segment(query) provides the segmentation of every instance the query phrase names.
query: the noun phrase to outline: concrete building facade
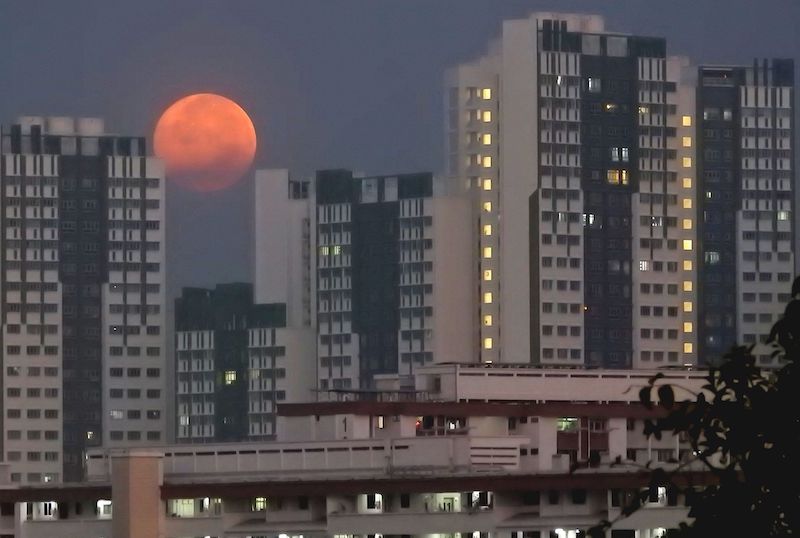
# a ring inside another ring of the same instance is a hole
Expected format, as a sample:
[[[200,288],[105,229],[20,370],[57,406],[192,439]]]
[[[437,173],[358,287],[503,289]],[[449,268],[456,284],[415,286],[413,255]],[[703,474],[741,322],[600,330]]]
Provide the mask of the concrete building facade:
[[[99,118],[25,117],[2,130],[2,162],[0,166],[0,193],[2,206],[0,284],[2,291],[2,457],[11,464],[12,482],[54,482],[81,479],[86,447],[136,445],[165,442],[166,369],[164,339],[164,199],[163,168],[158,161],[147,156],[144,138],[107,134]]]

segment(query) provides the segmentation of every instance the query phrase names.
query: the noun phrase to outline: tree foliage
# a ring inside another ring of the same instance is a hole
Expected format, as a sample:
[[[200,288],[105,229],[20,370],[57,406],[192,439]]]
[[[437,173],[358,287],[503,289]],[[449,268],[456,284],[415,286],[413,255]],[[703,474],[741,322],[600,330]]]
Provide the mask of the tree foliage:
[[[676,485],[676,475],[692,462],[680,464],[668,472],[660,468],[651,470],[651,485],[668,485],[683,492],[690,504],[690,521],[682,524],[675,534],[681,538],[720,536],[783,537],[800,535],[800,378],[797,371],[800,358],[800,277],[792,285],[792,297],[782,318],[773,327],[767,343],[780,368],[761,370],[752,346],[736,346],[728,352],[718,366],[709,368],[703,393],[698,394],[695,400],[676,401],[672,385],[654,385],[661,375],[654,376],[639,394],[641,403],[650,409],[659,406],[667,410],[663,417],[645,421],[645,434],[659,439],[664,432],[683,435],[691,445],[696,463],[713,476],[715,484],[701,488]],[[642,505],[645,494],[623,508],[621,518],[634,513]],[[588,532],[590,536],[603,536],[612,523],[605,521]]]

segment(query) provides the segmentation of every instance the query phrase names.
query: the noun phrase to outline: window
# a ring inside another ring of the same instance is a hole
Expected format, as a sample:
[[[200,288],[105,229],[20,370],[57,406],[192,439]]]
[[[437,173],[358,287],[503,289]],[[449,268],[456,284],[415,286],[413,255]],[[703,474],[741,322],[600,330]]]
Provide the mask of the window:
[[[686,218],[682,220],[682,228],[685,230],[691,230],[693,226],[693,222],[690,218]]]
[[[481,136],[481,140],[483,145],[491,145],[492,141],[491,134],[487,133],[486,133]]]
[[[483,250],[483,257],[487,259],[490,259],[492,256],[492,247],[484,247]]]
[[[692,147],[692,140],[690,136],[683,136],[682,139],[682,145],[684,148],[688,148]]]
[[[640,260],[639,263],[639,270],[643,272],[649,271],[650,269],[650,262],[646,260]]]
[[[693,311],[693,303],[690,301],[687,301],[683,302],[683,310],[685,313],[689,313]]]
[[[493,324],[493,318],[491,314],[487,314],[483,316],[483,322],[484,326],[492,326]]]
[[[489,350],[493,348],[493,339],[490,337],[485,337],[483,345],[484,349],[485,349]]]
[[[687,188],[687,189],[692,187],[692,179],[689,177],[684,177],[682,181],[683,188]]]
[[[491,99],[492,91],[490,88],[485,88],[481,89],[481,98],[485,100],[489,100]]]
[[[483,298],[483,302],[486,304],[491,304],[493,301],[493,297],[491,292],[485,292]]]
[[[483,202],[482,207],[483,211],[486,212],[491,212],[492,210],[492,203],[489,201],[485,202]]]
[[[690,198],[684,198],[682,203],[684,209],[691,209],[692,207],[692,199]]]
[[[693,352],[693,344],[690,342],[685,342],[683,345],[683,352],[688,354]]]
[[[482,186],[483,190],[488,191],[492,189],[492,180],[489,178],[486,178],[482,179]]]
[[[683,332],[686,333],[692,333],[693,331],[693,323],[691,322],[684,322],[683,325]]]
[[[691,281],[683,281],[683,291],[689,292],[693,291],[693,282]]]
[[[692,158],[690,157],[683,157],[682,160],[682,166],[685,168],[691,168],[692,166]]]
[[[693,243],[691,239],[684,239],[682,243],[683,245],[683,250],[687,251],[691,251],[693,247]]]
[[[490,269],[484,269],[483,272],[483,280],[486,281],[491,281],[492,279],[492,270]]]
[[[692,117],[689,115],[683,115],[682,118],[682,126],[689,127],[692,125]]]
[[[490,111],[486,110],[481,112],[481,120],[485,123],[487,123],[492,121],[492,112]]]
[[[601,80],[596,77],[589,77],[587,80],[587,90],[592,93],[597,93],[601,91]]]
[[[231,385],[236,382],[237,376],[237,372],[232,370],[228,370],[224,372],[224,384],[227,385]]]

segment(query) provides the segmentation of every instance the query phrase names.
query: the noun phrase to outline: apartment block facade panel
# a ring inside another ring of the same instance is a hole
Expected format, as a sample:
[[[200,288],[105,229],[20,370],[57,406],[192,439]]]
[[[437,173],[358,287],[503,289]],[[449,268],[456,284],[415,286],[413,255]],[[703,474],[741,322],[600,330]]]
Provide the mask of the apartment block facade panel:
[[[698,155],[701,186],[698,198],[699,214],[703,214],[701,244],[700,284],[701,298],[700,311],[701,349],[704,360],[714,363],[735,343],[750,345],[763,343],[789,298],[786,289],[795,272],[794,237],[795,166],[794,161],[794,114],[795,108],[794,65],[791,59],[754,60],[752,66],[701,66],[697,94],[698,135],[700,139]],[[763,364],[770,364],[769,350],[759,345],[757,351]]]
[[[3,451],[5,460],[11,462],[13,482],[52,482],[81,479],[85,452],[88,447],[124,441],[133,445],[165,440],[164,394],[163,299],[163,172],[158,162],[145,156],[144,138],[105,135],[102,120],[26,117],[2,131],[2,266],[0,270],[2,294],[3,356]],[[129,369],[125,389],[112,389],[112,378],[125,377],[125,369],[117,364],[125,354],[124,346],[112,345],[112,339],[121,331],[131,347],[141,351]],[[137,293],[115,292],[136,282]],[[146,335],[147,342],[132,344],[140,333]],[[112,431],[128,432],[128,438],[112,436]],[[112,415],[119,405],[128,414]],[[146,420],[149,408],[158,415]]]
[[[693,302],[683,294],[691,290],[695,230],[692,206],[694,167],[692,134],[680,132],[682,115],[694,116],[691,72],[685,59],[667,57],[664,39],[605,33],[601,17],[542,13],[525,20],[505,21],[501,38],[491,44],[487,56],[451,70],[446,77],[446,164],[450,183],[473,194],[474,278],[480,291],[473,307],[480,313],[481,362],[517,362],[602,367],[694,363],[696,354]],[[501,247],[487,250],[482,244],[491,238]],[[482,266],[490,260],[494,269],[485,275]],[[473,142],[492,141],[488,148]]]

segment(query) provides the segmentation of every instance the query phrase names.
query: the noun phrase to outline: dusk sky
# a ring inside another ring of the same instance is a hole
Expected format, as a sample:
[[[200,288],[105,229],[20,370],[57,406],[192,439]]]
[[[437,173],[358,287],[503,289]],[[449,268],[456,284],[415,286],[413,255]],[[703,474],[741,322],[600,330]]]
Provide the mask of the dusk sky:
[[[18,115],[79,115],[104,117],[108,131],[146,136],[150,140],[157,117],[173,101],[192,92],[216,92],[237,101],[251,115],[259,137],[256,167],[287,167],[297,174],[308,174],[319,168],[344,167],[375,174],[441,169],[442,76],[445,69],[483,53],[489,40],[499,34],[502,20],[523,17],[536,10],[578,11],[604,14],[608,31],[667,37],[669,53],[689,55],[697,63],[749,63],[754,55],[800,58],[800,0],[665,0],[657,3],[641,0],[598,1],[450,0],[382,1],[378,0],[202,1],[137,0],[133,2],[68,0],[30,1],[0,3],[0,121],[11,124]],[[202,195],[171,188],[168,192],[168,272],[173,296],[181,285],[206,285],[250,278],[251,173],[235,189]]]

